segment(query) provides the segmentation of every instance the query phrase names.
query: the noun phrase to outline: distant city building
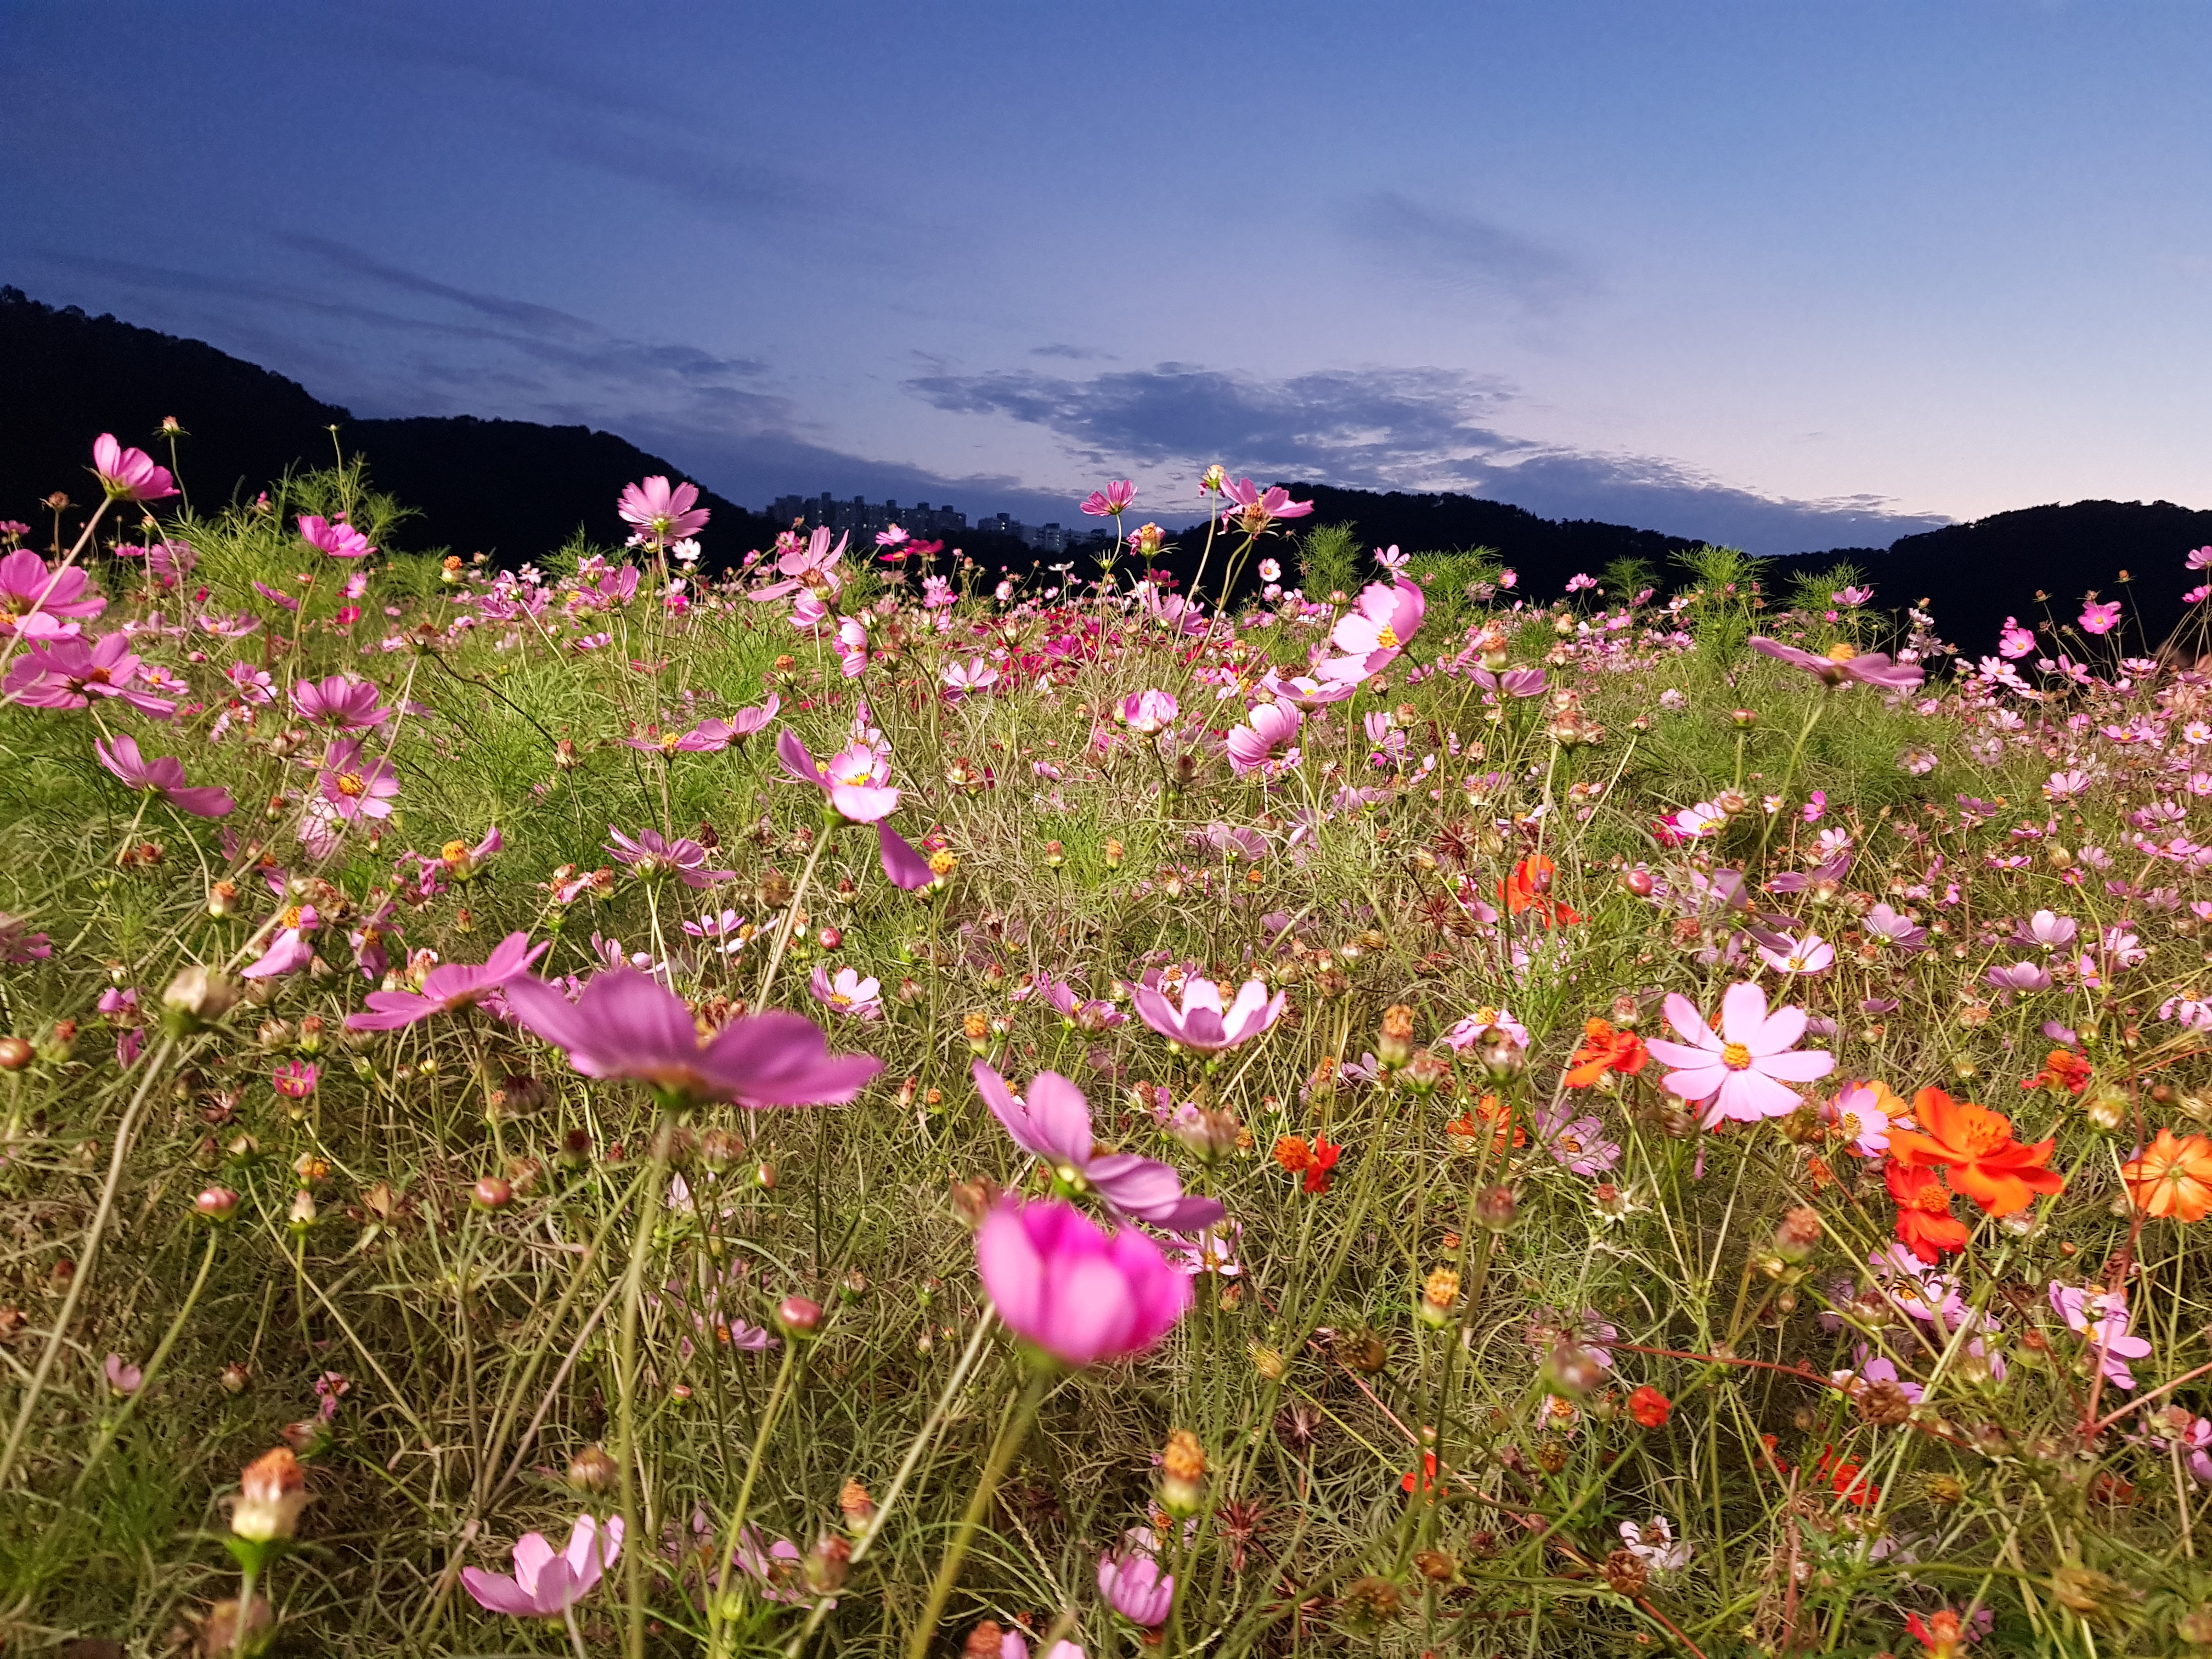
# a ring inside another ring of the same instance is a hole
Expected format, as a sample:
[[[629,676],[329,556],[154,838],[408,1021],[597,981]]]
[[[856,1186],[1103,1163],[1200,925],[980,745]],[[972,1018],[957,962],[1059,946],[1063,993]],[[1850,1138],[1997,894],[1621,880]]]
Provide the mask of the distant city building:
[[[917,502],[902,509],[894,500],[872,503],[861,495],[842,500],[825,492],[816,497],[787,495],[777,498],[769,507],[769,515],[784,526],[801,520],[809,530],[828,526],[833,532],[868,539],[896,524],[915,538],[937,539],[963,533],[967,528],[966,515],[951,507]]]

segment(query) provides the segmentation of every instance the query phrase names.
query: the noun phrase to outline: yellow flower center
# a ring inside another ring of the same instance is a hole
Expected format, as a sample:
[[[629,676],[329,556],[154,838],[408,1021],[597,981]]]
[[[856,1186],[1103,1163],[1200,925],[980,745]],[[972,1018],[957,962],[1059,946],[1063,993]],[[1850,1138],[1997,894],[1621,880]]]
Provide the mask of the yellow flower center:
[[[279,918],[280,925],[284,930],[295,929],[300,927],[302,917],[302,907],[294,906],[287,908]]]
[[[1394,629],[1386,624],[1378,629],[1376,637],[1378,647],[1393,650],[1400,647],[1401,642]]]
[[[1841,665],[1851,661],[1858,653],[1853,646],[1839,642],[1830,647],[1825,654],[1830,661]]]
[[[464,842],[457,839],[446,843],[441,849],[441,860],[449,866],[458,866],[463,861],[468,852]]]
[[[1741,1071],[1750,1067],[1753,1057],[1747,1047],[1741,1043],[1730,1042],[1725,1044],[1722,1051],[1723,1064],[1730,1070]]]
[[[337,781],[337,787],[341,793],[349,797],[359,797],[365,793],[367,786],[360,774],[348,773],[340,775]]]

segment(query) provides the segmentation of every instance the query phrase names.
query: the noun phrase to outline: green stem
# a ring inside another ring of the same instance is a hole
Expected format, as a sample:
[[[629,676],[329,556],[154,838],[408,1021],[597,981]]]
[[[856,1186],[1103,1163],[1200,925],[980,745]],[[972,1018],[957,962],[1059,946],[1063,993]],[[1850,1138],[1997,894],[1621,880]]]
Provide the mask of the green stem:
[[[1040,1369],[1030,1379],[1001,1427],[959,1526],[940,1563],[924,1609],[908,1644],[907,1659],[927,1659],[933,1637],[975,1534],[1014,1455],[1023,1442],[1053,1381],[1051,1372]]]
[[[726,1524],[723,1544],[708,1580],[708,1655],[717,1656],[726,1654],[729,1575],[742,1541],[750,1498],[764,1459],[765,1448],[786,1398],[801,1339],[787,1334],[782,1361],[758,1424],[746,1471]]]
[[[151,1358],[143,1369],[140,1383],[111,1423],[104,1429],[88,1455],[71,1489],[72,1498],[81,1492],[97,1463],[131,1417],[138,1404],[151,1389],[167,1358],[189,1318],[208,1280],[220,1242],[220,1232],[210,1231],[198,1272],[186,1297]]]
[[[805,896],[821,860],[834,837],[837,819],[826,820],[794,890],[754,1000],[755,1011],[763,1009],[797,923]]]
[[[628,1659],[644,1659],[646,1613],[644,1559],[647,1552],[637,1517],[635,1408],[638,1336],[645,1264],[653,1249],[659,1205],[666,1174],[666,1150],[675,1115],[665,1105],[656,1115],[650,1151],[650,1164],[623,1286],[623,1303],[617,1350],[617,1435],[619,1442],[620,1504],[626,1538],[641,1540],[638,1547],[624,1551],[625,1589],[629,1613],[625,1647]]]
[[[1764,814],[1759,848],[1763,859],[1776,822],[1789,808],[1789,793],[1808,738],[1826,705],[1826,693],[1814,700],[1790,754],[1778,793],[1783,804],[1775,813]]]

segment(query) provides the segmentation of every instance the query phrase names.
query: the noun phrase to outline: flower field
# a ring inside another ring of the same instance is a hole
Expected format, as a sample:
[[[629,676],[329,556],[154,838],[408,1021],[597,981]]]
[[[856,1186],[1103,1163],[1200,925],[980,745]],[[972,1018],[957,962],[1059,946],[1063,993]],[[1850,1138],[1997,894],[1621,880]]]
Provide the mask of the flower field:
[[[1668,571],[1620,565],[1540,596],[1486,553],[1364,550],[1287,495],[1214,471],[1172,578],[1125,482],[1081,504],[1114,530],[1113,557],[1005,575],[901,532],[723,548],[690,486],[647,478],[623,495],[627,547],[572,544],[519,568],[383,551],[403,514],[355,461],[194,511],[168,465],[104,435],[92,451],[99,506],[0,533],[0,1651],[73,1654],[969,1656],[2212,1653],[2212,1311],[2197,1249],[2212,1182],[2212,686],[2191,642],[2141,640],[2122,599],[2031,597],[1986,656],[1847,568],[1778,584],[1727,549]]]

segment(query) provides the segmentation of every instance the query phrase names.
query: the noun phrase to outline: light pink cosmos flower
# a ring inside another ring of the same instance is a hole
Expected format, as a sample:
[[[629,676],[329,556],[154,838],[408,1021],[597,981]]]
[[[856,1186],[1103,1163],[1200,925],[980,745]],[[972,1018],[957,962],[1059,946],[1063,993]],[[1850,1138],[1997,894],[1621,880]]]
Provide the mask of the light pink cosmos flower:
[[[1784,934],[1783,945],[1777,948],[1760,944],[1758,953],[1769,967],[1784,974],[1820,974],[1832,965],[1835,955],[1833,947],[1816,933],[1809,933],[1798,939]]]
[[[94,471],[109,499],[142,502],[161,499],[178,494],[172,475],[138,448],[121,447],[112,434],[103,434],[94,442]]]
[[[832,547],[830,530],[825,526],[814,529],[805,548],[795,547],[779,556],[776,568],[784,579],[756,590],[749,596],[755,601],[770,601],[802,588],[819,588],[834,595],[843,584],[836,569],[847,549],[848,537],[840,536]]]
[[[1117,717],[1133,731],[1141,735],[1153,736],[1172,726],[1180,715],[1179,703],[1174,695],[1155,688],[1126,696],[1117,708]]]
[[[2093,593],[2086,597],[2078,620],[2082,629],[2090,634],[2101,635],[2112,630],[2118,623],[2122,608],[2121,601],[2096,603]]]
[[[390,716],[392,710],[380,706],[380,690],[372,683],[347,675],[335,674],[318,681],[303,679],[295,683],[289,694],[294,706],[304,718],[331,726],[340,731],[362,731],[378,726]]]
[[[1176,1583],[1172,1575],[1163,1572],[1153,1552],[1126,1543],[1119,1549],[1101,1554],[1097,1577],[1100,1595],[1115,1612],[1129,1621],[1149,1630],[1164,1624],[1173,1607]]]
[[[659,548],[696,535],[710,520],[710,510],[696,507],[699,494],[697,487],[687,482],[672,487],[666,476],[655,475],[624,487],[617,501],[617,514],[634,528],[632,544]]]
[[[535,1035],[564,1050],[575,1070],[597,1078],[631,1078],[690,1102],[732,1101],[755,1107],[848,1103],[882,1068],[882,1061],[868,1054],[830,1054],[823,1031],[802,1016],[775,1011],[732,1019],[703,1043],[689,1006],[643,973],[623,968],[596,974],[574,1004],[555,987],[526,974],[508,981],[502,994],[511,1012]]]
[[[1825,1051],[1794,1051],[1808,1020],[1801,1008],[1785,1007],[1769,1014],[1765,992],[1753,982],[1732,984],[1723,998],[1720,1030],[1711,1030],[1692,1004],[1678,994],[1670,994],[1664,1005],[1667,1022],[1686,1042],[1653,1039],[1647,1044],[1651,1054],[1671,1069],[1661,1086],[1688,1103],[1707,1104],[1702,1120],[1707,1127],[1723,1120],[1746,1121],[1787,1115],[1800,1104],[1800,1097],[1784,1085],[1813,1081],[1834,1069],[1834,1056]]]
[[[1235,1047],[1271,1028],[1287,1005],[1287,993],[1279,992],[1270,1000],[1264,982],[1255,977],[1244,982],[1233,1002],[1224,1008],[1220,987],[1209,980],[1194,976],[1185,981],[1179,1009],[1155,988],[1140,984],[1133,989],[1134,1006],[1140,1018],[1155,1031],[1194,1051],[1211,1054]]]
[[[334,741],[327,753],[317,777],[317,789],[331,816],[349,823],[362,817],[381,818],[389,817],[400,787],[396,770],[388,758],[366,759],[361,738],[349,738]]]
[[[130,650],[129,636],[119,631],[103,635],[91,647],[74,635],[29,640],[0,684],[0,698],[27,707],[52,709],[86,708],[94,698],[116,700],[159,719],[173,714],[176,702],[134,687],[131,682],[142,678],[143,660]]]
[[[947,701],[958,702],[966,693],[984,691],[999,682],[1000,676],[996,669],[989,665],[984,658],[976,655],[963,665],[956,659],[945,667],[942,676],[946,690]]]
[[[1138,489],[1131,480],[1109,482],[1103,491],[1094,491],[1080,503],[1080,511],[1089,516],[1119,516],[1132,504]]]
[[[866,624],[860,618],[848,617],[840,621],[835,640],[842,678],[857,678],[865,672],[870,659],[869,636]]]
[[[103,766],[131,788],[155,793],[182,811],[201,817],[222,817],[234,811],[236,804],[225,788],[211,786],[187,787],[181,762],[170,757],[145,761],[134,738],[126,734],[118,734],[112,739],[95,739],[94,750]]]
[[[1819,1109],[1822,1121],[1838,1126],[1854,1151],[1863,1158],[1876,1158],[1887,1151],[1891,1118],[1882,1102],[1882,1092],[1868,1082],[1847,1082],[1832,1100],[1821,1104]]]
[[[2072,1330],[2087,1337],[2106,1378],[2119,1389],[2132,1389],[2137,1385],[2125,1361],[2149,1357],[2153,1350],[2150,1341],[2129,1333],[2130,1318],[2125,1291],[2102,1291],[2079,1285],[2066,1285],[2055,1279],[2049,1285],[2050,1302]]]
[[[2008,616],[1999,636],[1998,654],[2008,659],[2019,659],[2034,648],[2035,642],[2033,632],[2019,624],[2015,617]]]
[[[1391,584],[1372,583],[1363,588],[1353,610],[1338,620],[1330,637],[1342,655],[1322,661],[1317,671],[1324,681],[1358,682],[1380,672],[1399,655],[1421,624],[1425,611],[1425,597],[1419,586],[1401,574]]]
[[[1170,1166],[1136,1154],[1110,1152],[1095,1140],[1090,1104],[1074,1084],[1054,1072],[1042,1072],[1031,1079],[1026,1097],[1016,1095],[996,1071],[979,1060],[970,1068],[981,1096],[1016,1145],[1047,1164],[1061,1191],[1094,1193],[1122,1218],[1182,1233],[1217,1226],[1226,1218],[1225,1206],[1218,1200],[1185,1195],[1179,1174]]]
[[[865,824],[878,823],[897,809],[901,792],[890,783],[888,764],[872,745],[854,743],[826,762],[817,762],[794,732],[787,726],[778,737],[779,760],[787,775],[823,790],[839,815],[848,821]]]
[[[681,838],[670,842],[651,829],[641,830],[634,839],[611,824],[607,850],[643,880],[672,874],[693,890],[734,878],[738,872],[708,868],[708,850],[695,839]]]
[[[1170,1265],[1157,1243],[1132,1227],[1109,1234],[1064,1200],[1004,1201],[986,1218],[975,1238],[979,1276],[1002,1321],[1014,1334],[1069,1367],[1082,1367],[1133,1356],[1153,1346],[1179,1320],[1193,1301],[1190,1280]]]
[[[137,1392],[143,1383],[143,1368],[125,1363],[118,1353],[110,1352],[106,1357],[102,1370],[111,1389],[118,1397],[126,1397]]]
[[[368,1012],[348,1015],[345,1023],[349,1030],[386,1030],[400,1029],[437,1013],[453,1012],[474,1005],[526,970],[550,948],[550,941],[532,947],[526,932],[509,933],[483,963],[442,963],[430,969],[422,981],[421,994],[380,990],[368,994]]]
[[[1852,682],[1872,684],[1886,690],[1904,690],[1917,688],[1923,683],[1924,674],[1917,665],[1898,664],[1884,653],[1858,653],[1849,645],[1835,645],[1826,655],[1808,652],[1766,637],[1754,635],[1748,641],[1752,647],[1775,659],[1801,668],[1832,688]]]
[[[1308,714],[1357,694],[1357,682],[1321,681],[1305,675],[1285,678],[1272,668],[1260,684],[1277,702],[1288,703]]]
[[[99,616],[106,607],[106,599],[95,592],[87,597],[88,573],[75,565],[51,572],[40,554],[24,548],[0,557],[0,640],[21,632],[27,638],[77,633],[82,620]]]
[[[810,978],[810,992],[817,1001],[850,1017],[866,1020],[880,1019],[883,1012],[879,981],[872,976],[863,978],[853,967],[840,968],[833,980],[824,965],[817,964]]]
[[[1226,751],[1233,770],[1240,776],[1257,771],[1274,772],[1291,765],[1304,718],[1294,705],[1280,701],[1255,706],[1247,716],[1247,722],[1231,729],[1226,740]]]
[[[1547,688],[1546,671],[1540,667],[1510,668],[1494,672],[1484,667],[1477,666],[1470,671],[1469,677],[1478,684],[1491,691],[1524,699],[1540,694]]]
[[[302,538],[331,557],[351,560],[371,556],[378,550],[368,542],[366,536],[342,518],[329,521],[319,515],[304,514],[298,517],[297,525]]]
[[[609,1518],[603,1527],[588,1513],[576,1518],[566,1548],[557,1556],[543,1534],[533,1532],[524,1534],[513,1547],[514,1577],[495,1574],[472,1566],[462,1568],[461,1580],[471,1596],[489,1611],[524,1618],[560,1617],[591,1592],[621,1553],[624,1521],[618,1516]]]
[[[1221,486],[1224,503],[1224,520],[1235,520],[1248,534],[1259,534],[1276,520],[1309,516],[1315,509],[1313,502],[1292,502],[1285,488],[1273,485],[1262,493],[1248,477],[1232,482],[1224,480]]]

